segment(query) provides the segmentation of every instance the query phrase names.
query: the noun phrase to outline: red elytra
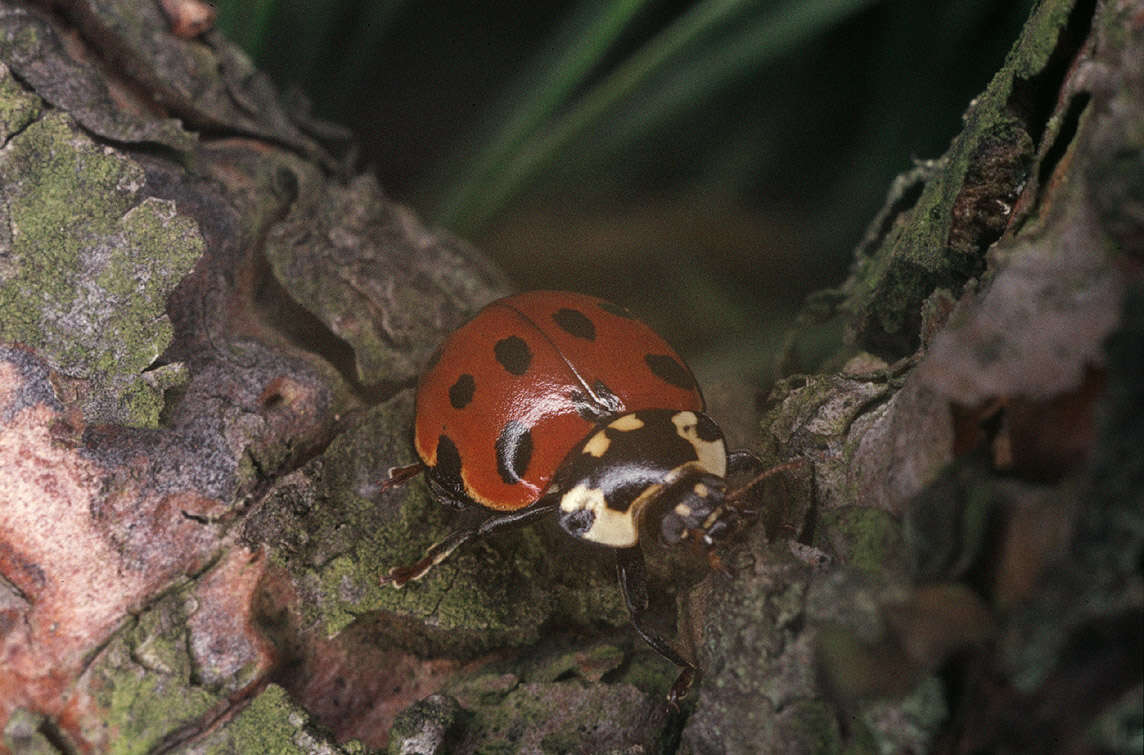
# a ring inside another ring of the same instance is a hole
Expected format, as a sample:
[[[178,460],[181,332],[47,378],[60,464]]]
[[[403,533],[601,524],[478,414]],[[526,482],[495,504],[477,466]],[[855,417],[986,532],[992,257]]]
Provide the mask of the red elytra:
[[[567,453],[591,432],[600,418],[649,408],[704,411],[704,400],[693,375],[682,358],[652,329],[615,304],[588,295],[555,291],[533,291],[494,301],[448,338],[433,365],[424,373],[417,388],[414,448],[438,487],[460,502],[472,501],[495,511],[514,511],[534,503],[542,496]]]

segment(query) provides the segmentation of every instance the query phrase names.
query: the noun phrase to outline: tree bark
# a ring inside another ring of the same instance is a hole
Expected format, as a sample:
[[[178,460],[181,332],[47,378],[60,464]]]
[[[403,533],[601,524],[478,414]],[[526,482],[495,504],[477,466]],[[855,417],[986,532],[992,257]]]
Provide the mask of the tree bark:
[[[414,380],[443,336],[483,303],[508,290],[506,279],[473,248],[424,226],[356,169],[344,134],[285,108],[247,60],[215,32],[177,35],[157,4],[108,0],[0,1],[0,730],[11,752],[398,752],[549,751],[808,752],[1139,751],[1144,596],[1144,386],[1144,6],[1127,0],[1046,0],[1038,5],[1001,71],[971,106],[947,153],[901,177],[861,246],[847,282],[810,299],[761,422],[762,449],[773,462],[804,461],[767,484],[763,515],[724,556],[736,575],[676,587],[679,624],[706,675],[680,713],[662,708],[674,669],[634,641],[611,568],[544,526],[502,535],[460,552],[416,585],[397,591],[377,584],[387,567],[408,562],[448,528],[449,515],[419,483],[378,494],[387,467],[409,461]]]

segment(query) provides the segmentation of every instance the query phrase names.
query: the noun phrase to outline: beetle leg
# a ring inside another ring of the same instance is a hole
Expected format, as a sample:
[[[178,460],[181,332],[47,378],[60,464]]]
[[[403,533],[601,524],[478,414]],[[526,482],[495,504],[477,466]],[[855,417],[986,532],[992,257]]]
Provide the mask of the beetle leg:
[[[804,465],[809,461],[805,458],[800,457],[771,467],[760,472],[750,481],[726,495],[725,499],[728,503],[733,504],[755,486],[764,480],[773,476]],[[751,452],[732,452],[728,457],[728,468],[730,471],[731,457],[737,454]],[[761,467],[761,460],[755,457],[758,462]]]
[[[516,526],[522,526],[557,510],[559,502],[548,502],[540,501],[526,508],[511,512],[485,515],[483,510],[479,512],[482,516],[457,527],[442,540],[432,545],[425,553],[421,559],[413,564],[391,568],[387,575],[383,575],[379,580],[382,585],[390,584],[399,589],[410,581],[420,579],[435,566],[447,559],[452,552],[469,540]]]
[[[646,615],[648,600],[645,565],[642,552],[637,546],[617,550],[617,573],[622,593],[634,627],[642,639],[664,658],[683,669],[668,694],[668,706],[678,709],[678,701],[683,699],[700,672],[696,665],[684,659],[655,631],[647,624]]]
[[[731,570],[714,550],[709,550],[706,554],[707,561],[710,569],[722,575],[728,579],[732,579],[734,576]]]
[[[745,472],[757,473],[764,468],[764,464],[761,458],[751,450],[747,449],[738,449],[728,452],[727,457],[727,475]]]
[[[710,569],[730,579],[735,576],[718,554],[711,543],[704,540],[708,533],[700,529],[690,529],[685,531],[681,540],[688,543],[694,557],[706,561]]]
[[[685,699],[690,689],[700,674],[699,669],[692,667],[685,667],[680,673],[670,689],[667,696],[666,703],[667,707],[672,710],[678,712],[679,710],[679,701]]]
[[[530,523],[544,516],[554,513],[559,507],[559,501],[547,501],[543,499],[525,508],[511,512],[494,515],[484,520],[477,529],[476,536],[482,536],[505,529]]]
[[[410,581],[420,579],[436,565],[442,562],[458,547],[476,535],[484,519],[472,520],[470,516],[470,521],[454,529],[443,539],[430,546],[420,560],[412,564],[391,568],[387,574],[381,576],[380,585],[392,584],[395,588],[400,588]]]
[[[379,494],[403,484],[426,469],[422,463],[418,462],[409,465],[390,467],[388,471],[388,477],[380,483],[377,493]]]

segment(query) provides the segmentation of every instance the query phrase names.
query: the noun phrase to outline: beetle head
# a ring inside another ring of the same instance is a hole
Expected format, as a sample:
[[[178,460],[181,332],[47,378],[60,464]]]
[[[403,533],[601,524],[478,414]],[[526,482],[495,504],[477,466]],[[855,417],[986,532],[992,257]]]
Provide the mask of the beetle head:
[[[685,541],[712,546],[731,530],[725,517],[726,511],[725,503],[726,483],[723,477],[704,471],[684,476],[662,491],[658,504],[662,514],[660,521],[660,534],[663,541],[670,546]]]

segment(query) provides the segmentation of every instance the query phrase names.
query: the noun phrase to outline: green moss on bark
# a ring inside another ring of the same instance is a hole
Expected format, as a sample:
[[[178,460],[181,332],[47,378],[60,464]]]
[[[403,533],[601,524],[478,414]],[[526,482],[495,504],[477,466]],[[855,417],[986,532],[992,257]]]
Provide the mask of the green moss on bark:
[[[12,135],[20,131],[37,118],[42,112],[44,103],[38,96],[24,89],[12,76],[7,66],[0,62],[0,145],[5,144]],[[0,271],[0,280],[4,272]]]
[[[195,683],[187,635],[185,598],[178,593],[172,593],[149,609],[112,639],[87,672],[87,685],[100,711],[105,732],[90,731],[84,739],[98,742],[107,737],[108,751],[120,755],[150,752],[176,730],[195,723],[221,700],[216,694]]]
[[[1036,98],[1047,96],[1027,85],[1046,71],[1073,10],[1074,0],[1049,0],[1038,5],[1003,66],[965,114],[965,127],[941,158],[914,172],[914,180],[922,184],[915,200],[879,217],[859,251],[854,272],[837,294],[837,309],[848,323],[848,341],[890,360],[908,355],[919,346],[923,303],[932,292],[943,287],[957,294],[967,281],[985,272],[985,251],[1004,231],[1013,203],[1027,182],[1038,146],[1034,139],[1053,130],[1053,125],[1042,122]]]
[[[379,578],[393,567],[416,561],[427,547],[456,526],[455,512],[431,499],[423,481],[415,480],[378,498],[375,488],[389,466],[409,462],[412,452],[405,432],[394,432],[394,427],[407,428],[412,420],[412,395],[405,393],[368,411],[354,428],[338,436],[323,454],[300,472],[297,485],[283,485],[247,523],[247,539],[270,545],[270,560],[292,572],[302,598],[298,603],[301,627],[332,638],[357,621],[385,613],[380,631],[397,647],[429,655],[471,656],[495,647],[536,643],[546,623],[573,626],[626,625],[628,618],[615,582],[609,554],[605,569],[569,569],[565,555],[551,552],[551,538],[536,525],[467,543],[425,577],[400,589],[380,585]],[[556,547],[579,547],[562,536]]]
[[[135,426],[157,426],[163,390],[142,374],[170,342],[173,331],[165,313],[167,295],[201,255],[204,244],[194,220],[179,214],[173,202],[139,195],[144,182],[143,168],[125,156],[93,143],[66,115],[54,111],[29,125],[0,152],[1,224],[11,229],[10,255],[0,281],[0,340],[23,343],[35,349],[63,374],[87,382],[81,398],[88,420],[112,421]]]
[[[827,548],[837,556],[841,563],[866,571],[879,572],[904,573],[907,565],[904,541],[900,523],[894,516],[883,510],[858,506],[850,506],[821,513],[819,521],[821,528],[819,545]]]
[[[309,715],[291,700],[285,691],[277,684],[270,684],[241,712],[223,728],[182,750],[189,755],[245,755],[249,753],[263,753],[267,755],[351,755],[366,751],[356,739],[337,745],[330,734],[313,726]]]

